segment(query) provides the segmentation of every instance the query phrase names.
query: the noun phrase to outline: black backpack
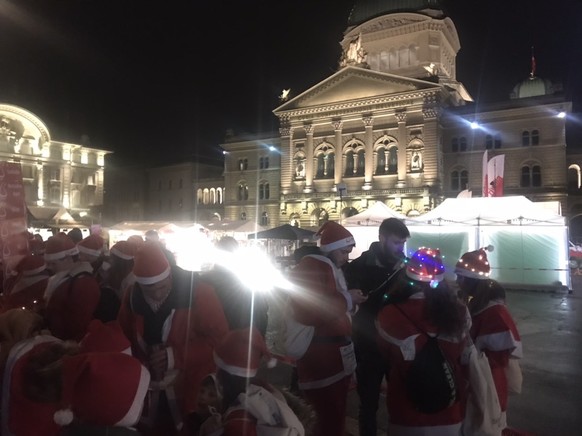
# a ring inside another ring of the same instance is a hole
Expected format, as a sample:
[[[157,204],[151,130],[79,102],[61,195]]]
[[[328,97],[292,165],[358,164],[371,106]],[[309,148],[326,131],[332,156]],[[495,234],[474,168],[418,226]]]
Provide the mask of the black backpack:
[[[438,335],[432,336],[418,326],[398,305],[394,304],[397,309],[420,331],[428,338],[425,345],[416,352],[414,359],[406,374],[405,382],[410,400],[419,412],[427,414],[437,413],[453,405],[457,399],[457,389],[453,369],[441,349],[438,342]]]

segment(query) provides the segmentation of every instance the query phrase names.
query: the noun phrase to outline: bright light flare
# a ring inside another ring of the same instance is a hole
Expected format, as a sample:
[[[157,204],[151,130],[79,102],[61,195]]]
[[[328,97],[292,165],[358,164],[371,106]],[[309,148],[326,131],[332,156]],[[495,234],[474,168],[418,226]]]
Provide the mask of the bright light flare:
[[[275,288],[283,289],[287,289],[291,287],[289,282],[275,265],[272,259],[263,251],[257,247],[241,247],[233,253],[218,250],[214,250],[215,254],[215,263],[227,269],[237,276],[245,286],[254,292],[266,293],[271,291]]]

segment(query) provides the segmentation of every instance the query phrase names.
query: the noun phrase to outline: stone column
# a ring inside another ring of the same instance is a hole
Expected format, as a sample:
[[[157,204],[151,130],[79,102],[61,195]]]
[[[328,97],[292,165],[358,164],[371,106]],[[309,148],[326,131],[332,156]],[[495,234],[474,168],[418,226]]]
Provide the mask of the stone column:
[[[306,154],[305,171],[306,184],[304,190],[305,193],[309,193],[313,192],[313,184],[315,163],[314,160],[314,149],[313,140],[314,126],[311,124],[305,124],[304,127],[306,133],[306,137],[305,154]]]
[[[363,190],[371,190],[372,186],[374,166],[373,137],[373,120],[372,116],[365,116],[362,118],[365,128],[365,170]]]
[[[38,163],[37,164],[37,194],[38,198],[37,203],[38,206],[43,206],[44,204],[45,195],[44,190],[44,170],[43,166],[41,162],[40,162]]]
[[[335,135],[335,167],[334,182],[336,185],[342,182],[343,172],[342,164],[343,160],[343,151],[342,134],[342,130],[343,124],[341,120],[333,120],[332,123],[334,129]]]
[[[279,130],[281,138],[281,194],[287,194],[291,193],[291,188],[294,171],[294,168],[292,142],[293,128],[288,125],[284,125]]]
[[[406,176],[407,172],[406,161],[406,151],[408,139],[406,128],[406,112],[399,112],[395,114],[395,116],[398,122],[398,162],[397,183],[397,187],[406,187]]]

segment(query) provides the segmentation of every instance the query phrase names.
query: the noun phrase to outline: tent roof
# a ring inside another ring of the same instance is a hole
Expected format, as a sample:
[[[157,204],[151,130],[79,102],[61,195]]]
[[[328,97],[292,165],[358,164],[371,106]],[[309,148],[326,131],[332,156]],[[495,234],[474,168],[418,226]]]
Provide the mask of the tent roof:
[[[342,223],[345,226],[379,226],[385,218],[392,218],[405,219],[407,216],[395,211],[381,201],[378,201],[364,211],[358,214],[344,219]]]
[[[307,229],[301,228],[287,224],[283,224],[283,225],[253,234],[248,234],[248,239],[271,239],[294,240],[303,240],[312,239],[316,232]]]
[[[407,219],[407,225],[421,224],[444,225],[456,224],[471,225],[565,225],[565,218],[531,201],[523,196],[509,196],[505,197],[446,198],[442,204],[430,211],[417,217]]]

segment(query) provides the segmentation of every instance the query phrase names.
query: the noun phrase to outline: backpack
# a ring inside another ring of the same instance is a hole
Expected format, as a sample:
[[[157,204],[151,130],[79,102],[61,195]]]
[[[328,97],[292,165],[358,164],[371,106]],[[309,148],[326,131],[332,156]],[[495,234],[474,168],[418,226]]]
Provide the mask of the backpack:
[[[393,305],[423,334],[427,337],[427,341],[421,349],[416,352],[415,357],[406,373],[405,383],[409,398],[419,412],[427,414],[437,413],[451,406],[457,399],[457,389],[453,369],[440,347],[438,340],[438,335],[432,336],[418,326],[398,305]]]
[[[286,402],[283,396],[279,398],[260,386],[250,384],[245,393],[240,393],[238,399],[240,404],[245,406],[243,408],[257,420],[256,427],[258,436],[304,436],[305,432],[304,427],[297,416]],[[229,410],[233,410],[240,407],[236,407]]]

